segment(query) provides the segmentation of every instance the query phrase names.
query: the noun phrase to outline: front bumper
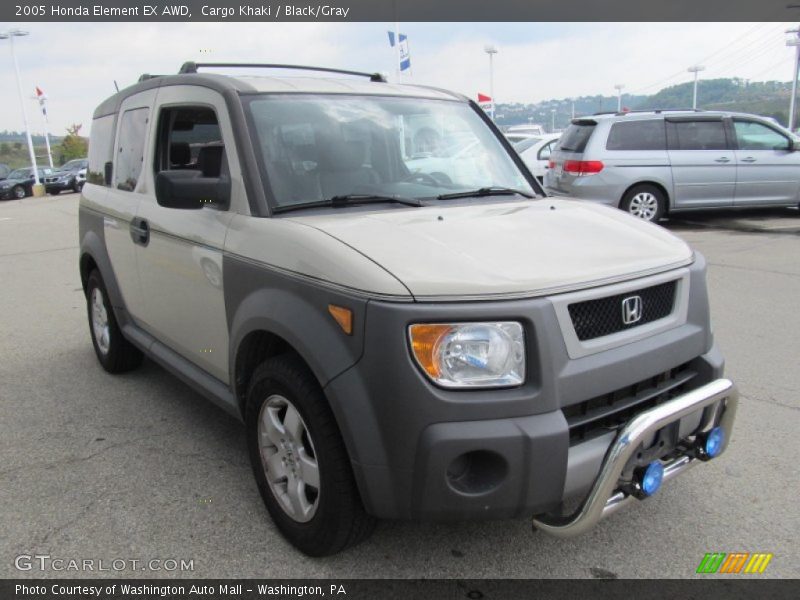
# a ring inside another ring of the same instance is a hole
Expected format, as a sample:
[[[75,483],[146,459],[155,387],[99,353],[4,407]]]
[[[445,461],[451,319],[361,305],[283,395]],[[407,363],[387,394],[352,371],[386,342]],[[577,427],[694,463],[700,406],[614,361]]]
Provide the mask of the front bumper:
[[[45,183],[45,189],[47,193],[55,192],[59,192],[73,189],[74,180],[69,180],[71,181],[61,182]]]
[[[640,414],[618,432],[615,439],[607,451],[600,471],[589,493],[576,511],[568,516],[557,516],[541,515],[532,519],[535,527],[558,537],[572,537],[583,533],[597,524],[601,519],[629,503],[635,496],[628,492],[621,482],[622,474],[637,451],[644,443],[661,429],[700,410],[704,410],[704,419],[697,432],[705,432],[716,426],[721,426],[725,433],[724,450],[729,442],[738,402],[738,392],[735,385],[728,379],[720,378]],[[688,446],[664,463],[664,482],[698,463],[699,459],[693,446]]]

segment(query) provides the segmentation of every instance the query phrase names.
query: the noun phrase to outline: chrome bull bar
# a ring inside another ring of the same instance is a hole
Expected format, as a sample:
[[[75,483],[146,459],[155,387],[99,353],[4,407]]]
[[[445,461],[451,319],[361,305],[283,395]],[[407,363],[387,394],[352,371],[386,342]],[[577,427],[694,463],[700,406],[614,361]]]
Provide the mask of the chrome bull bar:
[[[599,473],[589,493],[580,506],[571,516],[539,515],[533,518],[534,527],[555,536],[565,538],[580,535],[593,527],[603,518],[629,503],[636,497],[618,488],[622,472],[645,438],[672,423],[701,409],[717,404],[716,410],[706,417],[698,432],[707,431],[717,424],[725,430],[722,452],[727,448],[738,403],[738,391],[732,380],[720,378],[639,414],[621,429],[607,451]],[[685,453],[664,465],[663,481],[666,481],[697,464],[699,458]]]

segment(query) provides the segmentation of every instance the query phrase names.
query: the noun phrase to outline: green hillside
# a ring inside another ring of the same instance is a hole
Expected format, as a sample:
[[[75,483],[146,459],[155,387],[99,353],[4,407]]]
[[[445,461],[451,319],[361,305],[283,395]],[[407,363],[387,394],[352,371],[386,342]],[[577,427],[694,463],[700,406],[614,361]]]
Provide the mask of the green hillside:
[[[701,80],[698,85],[698,108],[738,111],[762,115],[774,118],[783,124],[787,125],[792,83],[788,82],[769,81],[765,82],[751,82],[737,78]],[[568,99],[554,99],[532,104],[497,104],[497,124],[503,127],[531,122],[540,124],[549,129],[554,120],[556,129],[563,129],[569,124],[574,106],[574,116],[589,115],[598,112],[617,110],[617,97],[597,95]],[[630,109],[671,108],[688,108],[692,106],[693,83],[688,82],[665,88],[652,95],[624,95],[622,105]]]

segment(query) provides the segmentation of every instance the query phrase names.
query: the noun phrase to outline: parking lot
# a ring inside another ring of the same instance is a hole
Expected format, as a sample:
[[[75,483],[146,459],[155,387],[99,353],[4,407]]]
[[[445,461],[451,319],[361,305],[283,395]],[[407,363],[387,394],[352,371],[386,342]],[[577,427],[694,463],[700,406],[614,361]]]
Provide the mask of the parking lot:
[[[705,552],[773,552],[765,577],[800,577],[800,512],[797,507],[800,394],[800,310],[800,215],[797,210],[697,213],[664,224],[707,256],[715,333],[743,395],[730,451],[717,461],[672,481],[656,496],[613,516],[582,538],[564,541],[533,533],[528,520],[440,524],[384,522],[368,542],[330,559],[309,559],[292,548],[274,529],[255,486],[245,450],[242,426],[153,363],[125,376],[110,376],[97,364],[89,337],[77,263],[77,193],[0,203],[0,332],[0,577],[43,576],[40,571],[19,572],[13,565],[18,554],[42,554],[71,560],[192,559],[195,577],[414,577],[437,578],[512,577],[692,577]],[[175,576],[181,573],[125,569],[124,576]],[[47,571],[46,576],[92,576],[98,573]]]

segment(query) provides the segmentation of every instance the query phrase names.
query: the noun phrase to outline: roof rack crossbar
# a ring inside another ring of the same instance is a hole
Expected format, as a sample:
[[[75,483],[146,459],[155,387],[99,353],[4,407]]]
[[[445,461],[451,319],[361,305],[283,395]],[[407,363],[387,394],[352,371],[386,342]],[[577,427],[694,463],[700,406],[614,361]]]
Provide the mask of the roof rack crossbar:
[[[179,74],[186,74],[197,73],[199,68],[257,68],[274,69],[303,70],[344,74],[365,77],[374,82],[386,82],[386,78],[381,74],[331,68],[300,65],[277,64],[261,63],[206,63],[186,62],[180,67]]]

